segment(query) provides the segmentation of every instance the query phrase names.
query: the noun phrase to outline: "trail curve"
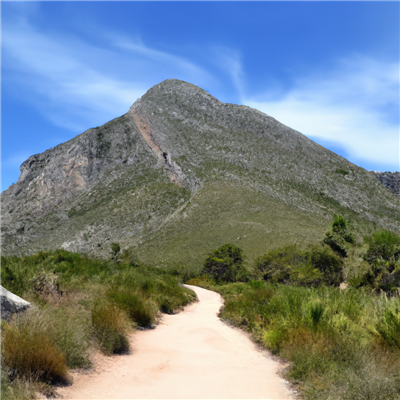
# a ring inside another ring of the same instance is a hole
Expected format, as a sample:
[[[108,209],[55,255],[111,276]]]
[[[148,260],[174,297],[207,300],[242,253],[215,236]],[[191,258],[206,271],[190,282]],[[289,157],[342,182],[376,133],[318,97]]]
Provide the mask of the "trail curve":
[[[148,331],[137,331],[131,336],[132,354],[109,357],[97,355],[94,372],[84,374],[73,372],[74,383],[68,387],[59,388],[58,392],[65,399],[271,399],[289,400],[295,398],[287,383],[277,373],[281,366],[265,352],[258,349],[245,333],[238,329],[230,327],[217,318],[217,314],[223,302],[221,296],[217,293],[193,286],[187,286],[198,294],[199,301],[186,307],[181,313],[173,315],[165,315],[156,329]]]

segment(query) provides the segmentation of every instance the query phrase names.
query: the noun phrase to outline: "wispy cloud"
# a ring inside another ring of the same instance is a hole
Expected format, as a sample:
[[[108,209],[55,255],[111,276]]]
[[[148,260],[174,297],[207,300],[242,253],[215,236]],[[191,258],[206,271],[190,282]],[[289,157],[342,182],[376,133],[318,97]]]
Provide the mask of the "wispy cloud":
[[[399,63],[386,63],[359,56],[341,60],[329,71],[313,73],[307,76],[297,78],[293,87],[281,96],[275,98],[266,92],[262,98],[254,98],[250,95],[243,97],[242,103],[258,109],[270,115],[289,126],[316,140],[337,143],[344,147],[350,160],[358,164],[382,165],[389,169],[399,169],[399,116],[398,112],[399,100]]]
[[[15,96],[21,96],[14,87],[23,88],[24,97],[19,99],[28,102],[54,124],[79,133],[91,126],[103,123],[127,111],[133,102],[153,85],[167,78],[183,79],[205,88],[222,87],[215,77],[219,76],[222,83],[237,92],[224,101],[237,101],[263,111],[289,126],[320,142],[338,143],[352,162],[365,165],[384,165],[388,169],[399,169],[399,63],[389,63],[362,56],[354,56],[340,59],[328,69],[312,70],[307,75],[293,76],[292,81],[281,86],[277,76],[278,84],[261,95],[256,95],[249,89],[251,80],[243,66],[241,53],[237,49],[221,46],[204,49],[197,47],[193,53],[207,53],[214,63],[214,67],[204,68],[187,57],[150,47],[140,37],[125,36],[115,32],[98,33],[101,37],[95,41],[60,30],[50,33],[37,28],[41,25],[35,23],[37,8],[24,7],[23,3],[16,5],[16,13],[3,22],[2,33],[3,66],[7,79],[3,81],[3,87],[12,86]]]
[[[74,36],[60,33],[53,36],[39,31],[25,18],[20,18],[3,24],[3,42],[4,66],[8,73],[9,81],[33,92],[32,104],[48,119],[56,125],[76,131],[81,131],[89,127],[91,123],[102,123],[127,111],[134,101],[143,95],[148,88],[162,80],[171,77],[206,83],[213,79],[211,75],[193,63],[179,56],[150,48],[140,41],[109,34],[101,47]]]
[[[242,65],[242,58],[240,52],[236,50],[227,47],[221,46],[214,46],[211,51],[212,57],[213,55],[214,64],[218,66],[221,70],[228,74],[235,89],[239,98],[243,98],[245,94],[245,90],[244,83],[245,77]]]

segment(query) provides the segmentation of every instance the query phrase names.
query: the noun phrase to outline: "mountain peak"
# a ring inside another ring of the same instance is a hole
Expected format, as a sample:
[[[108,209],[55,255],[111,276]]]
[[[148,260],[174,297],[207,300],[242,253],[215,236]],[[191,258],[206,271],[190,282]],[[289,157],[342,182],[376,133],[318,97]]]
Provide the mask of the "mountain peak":
[[[223,103],[199,87],[177,79],[167,79],[148,90],[124,115],[96,128],[90,129],[71,140],[45,152],[31,157],[24,163],[19,181],[1,194],[3,254],[33,253],[40,250],[61,247],[69,250],[108,256],[107,242],[119,242],[123,248],[132,248],[144,262],[177,263],[196,263],[210,250],[225,243],[236,243],[244,234],[246,238],[242,243],[250,257],[257,256],[264,247],[321,237],[334,214],[339,213],[350,218],[361,226],[375,223],[396,230],[400,227],[400,200],[377,180],[374,173],[365,171],[269,116],[249,107]]]

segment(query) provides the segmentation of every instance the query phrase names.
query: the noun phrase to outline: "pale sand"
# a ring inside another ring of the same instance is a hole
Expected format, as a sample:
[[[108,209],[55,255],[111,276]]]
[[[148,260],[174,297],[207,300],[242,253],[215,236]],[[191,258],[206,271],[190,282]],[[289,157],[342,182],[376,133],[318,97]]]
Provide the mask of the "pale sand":
[[[74,385],[57,389],[64,399],[294,399],[287,383],[276,373],[282,366],[270,357],[268,353],[258,349],[245,333],[238,329],[229,327],[216,316],[222,304],[220,294],[193,286],[187,286],[198,294],[199,301],[186,307],[184,311],[174,315],[164,315],[161,323],[154,330],[136,331],[131,338],[132,354],[106,357],[97,354],[94,372],[84,374],[72,372]]]

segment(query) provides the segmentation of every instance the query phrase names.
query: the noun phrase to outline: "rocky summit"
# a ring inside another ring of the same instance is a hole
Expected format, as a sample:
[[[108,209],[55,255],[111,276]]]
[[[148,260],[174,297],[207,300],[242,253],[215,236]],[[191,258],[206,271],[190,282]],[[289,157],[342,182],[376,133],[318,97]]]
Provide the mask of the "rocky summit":
[[[373,172],[364,170],[262,112],[245,106],[224,104],[200,88],[182,81],[169,79],[153,87],[124,114],[100,127],[91,128],[69,141],[30,158],[23,163],[19,180],[2,193],[2,252],[6,255],[32,254],[42,250],[60,248],[109,258],[110,243],[119,243],[122,249],[129,249],[140,261],[162,266],[200,264],[208,252],[225,243],[231,242],[240,246],[251,259],[272,248],[291,243],[304,244],[320,240],[335,214],[341,214],[351,220],[353,228],[366,233],[379,226],[400,231],[400,198],[380,182]]]

